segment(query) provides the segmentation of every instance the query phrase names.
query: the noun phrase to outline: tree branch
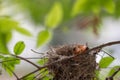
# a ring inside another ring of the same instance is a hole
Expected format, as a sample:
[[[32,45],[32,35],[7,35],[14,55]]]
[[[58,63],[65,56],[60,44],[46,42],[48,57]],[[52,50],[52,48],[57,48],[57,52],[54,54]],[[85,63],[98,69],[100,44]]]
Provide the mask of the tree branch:
[[[6,60],[0,61],[0,63],[9,62],[19,60],[18,58],[17,58],[13,60],[9,59],[11,60]],[[42,59],[42,57],[24,57],[22,58],[29,59]]]
[[[12,73],[16,78],[17,80],[21,80],[19,78],[14,71],[10,70],[12,69],[8,67],[4,64]]]
[[[32,72],[31,72],[24,76],[19,79],[23,79],[28,76],[35,73],[40,70],[47,67],[57,63],[60,62],[73,58],[79,56],[80,55],[82,54],[79,54],[77,55],[71,56],[61,59],[49,64],[45,65],[41,67],[40,67]],[[105,44],[104,44],[94,47],[93,48],[86,51],[82,53],[83,54],[88,53],[95,50],[104,48],[105,47],[117,44],[120,44],[120,41],[116,41],[112,42],[109,42]]]
[[[114,76],[120,71],[120,68],[117,68],[119,69],[115,71],[110,77],[106,78],[106,80],[113,80]]]
[[[90,52],[94,50],[103,48],[109,46],[117,44],[120,44],[120,41],[116,41],[112,42],[109,42],[105,44],[100,45],[91,49],[90,49],[86,52]]]
[[[34,63],[22,57],[12,54],[10,55],[20,59],[25,61],[31,64],[37,68],[39,69],[40,67]]]

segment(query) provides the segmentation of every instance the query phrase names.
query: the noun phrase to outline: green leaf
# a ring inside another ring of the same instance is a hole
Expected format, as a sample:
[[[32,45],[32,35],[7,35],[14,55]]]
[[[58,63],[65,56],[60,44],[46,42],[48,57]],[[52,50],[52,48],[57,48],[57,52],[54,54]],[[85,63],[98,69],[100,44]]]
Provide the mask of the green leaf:
[[[29,16],[32,20],[33,23],[34,21],[34,23],[39,25],[39,24],[43,23],[44,18],[46,15],[47,12],[49,12],[47,11],[51,9],[51,7],[56,0],[14,0],[10,1],[10,0],[8,1],[13,3],[11,4],[15,4],[19,6],[19,12],[21,9],[24,10],[26,12],[27,11],[29,13],[28,18]]]
[[[44,59],[40,59],[38,62],[38,64],[43,65],[49,60],[46,58],[42,58]]]
[[[100,72],[100,70],[96,70],[95,73],[96,78],[99,78]]]
[[[60,3],[59,2],[55,2],[55,3],[50,11],[47,16],[45,20],[45,23],[48,28],[56,28],[60,23],[62,21],[63,13],[62,7]]]
[[[112,63],[114,59],[111,57],[105,57],[101,59],[99,63],[100,68],[106,68],[107,67]]]
[[[0,32],[3,33],[8,33],[12,31],[14,29],[23,34],[29,36],[31,36],[31,33],[27,30],[23,28],[19,27],[19,23],[18,22],[13,20],[9,18],[3,17],[5,18],[0,18]]]
[[[53,78],[51,77],[53,76],[49,75],[49,71],[45,68],[40,70],[41,77],[43,77],[42,80],[51,80]]]
[[[0,54],[8,54],[9,52],[8,47],[7,49],[7,45],[6,38],[7,40],[7,35],[3,33],[0,33]]]
[[[6,32],[6,43],[7,43],[11,40],[12,36],[12,32],[8,32],[7,34]]]
[[[93,0],[92,4],[94,5],[89,4],[92,6],[92,10],[94,14],[98,15],[99,14],[101,9],[100,2],[99,0]]]
[[[112,76],[120,67],[120,66],[115,66],[109,71],[108,76]],[[118,75],[119,77],[120,73],[119,71],[116,75],[117,76]]]
[[[1,60],[1,59],[5,58],[3,57],[5,56],[0,55],[0,62]]]
[[[7,61],[2,63],[2,67],[7,71],[5,72],[8,72],[11,77],[13,74],[12,72],[15,70],[15,66],[16,64],[20,64],[20,60],[13,57],[5,57],[1,60],[3,61]]]
[[[13,69],[15,69],[13,65],[9,64],[8,65],[5,63],[3,63],[2,66],[9,75],[12,76],[14,74],[11,72],[15,70]]]
[[[111,14],[114,13],[115,9],[115,4],[113,0],[108,0],[104,6],[105,10],[109,13]]]
[[[76,0],[74,4],[72,12],[72,16],[76,16],[77,15],[81,12],[83,11],[84,7],[85,7],[88,0]]]
[[[35,76],[36,75],[32,74],[28,76],[23,79],[24,80],[37,80],[33,78],[35,78]]]
[[[25,45],[23,41],[20,41],[16,43],[14,47],[14,53],[17,55],[21,54],[23,51],[25,47]]]
[[[52,36],[52,33],[47,30],[42,30],[44,31],[40,31],[37,37],[37,47],[39,47],[46,43],[50,41]]]
[[[115,4],[115,17],[118,18],[120,17],[120,0],[117,0]]]
[[[47,68],[44,68],[40,70],[40,73],[45,72]]]
[[[45,76],[42,80],[51,80],[49,76]]]
[[[4,33],[11,32],[14,28],[18,26],[18,22],[15,21],[9,18],[3,17],[4,18],[0,18],[0,32]]]
[[[27,30],[21,27],[17,27],[14,29],[22,34],[29,36],[32,36],[32,34]]]
[[[46,75],[50,72],[47,70],[46,70],[40,74],[42,75],[40,76],[48,76]]]

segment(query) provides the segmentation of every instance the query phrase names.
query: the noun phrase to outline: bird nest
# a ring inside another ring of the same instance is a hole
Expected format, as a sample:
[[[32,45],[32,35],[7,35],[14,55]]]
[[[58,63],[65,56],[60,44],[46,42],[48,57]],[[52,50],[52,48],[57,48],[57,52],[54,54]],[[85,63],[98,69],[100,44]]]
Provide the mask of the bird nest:
[[[51,49],[52,50],[48,51],[48,60],[47,64],[49,64],[54,63],[55,64],[53,64],[49,66],[48,67],[48,68],[50,72],[53,76],[53,80],[93,80],[95,78],[96,62],[96,54],[87,53],[83,53],[87,50],[89,50],[87,49],[89,48],[84,45],[80,45],[74,44],[72,45],[66,45]],[[76,56],[75,57],[69,58],[70,57],[72,56]],[[64,58],[68,58],[69,59],[66,59]],[[58,62],[56,62],[57,60]],[[55,62],[57,63],[55,63],[53,62]]]

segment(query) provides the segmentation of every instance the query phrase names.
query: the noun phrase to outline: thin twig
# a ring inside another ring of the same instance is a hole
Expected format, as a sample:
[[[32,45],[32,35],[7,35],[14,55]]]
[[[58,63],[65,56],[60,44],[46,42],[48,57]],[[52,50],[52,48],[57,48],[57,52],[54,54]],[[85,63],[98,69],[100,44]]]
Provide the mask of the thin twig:
[[[35,72],[39,71],[39,69],[34,70],[33,72],[31,72],[24,76],[19,79],[21,80],[32,74],[37,73]],[[41,67],[41,69],[42,69],[42,68]]]
[[[4,64],[12,73],[16,78],[17,80],[21,80],[19,78],[14,71],[10,70],[12,69],[8,67]]]
[[[32,72],[31,72],[24,76],[19,79],[24,79],[26,77],[34,73],[35,73],[40,70],[47,67],[57,63],[60,62],[73,58],[78,56],[81,55],[81,54],[77,54],[79,55],[76,55],[68,57],[61,59],[49,64],[45,65],[41,67],[40,67]],[[111,42],[97,46],[98,47],[93,47],[93,48],[86,51],[82,53],[83,54],[88,53],[94,50],[101,49],[105,47],[117,44],[120,44],[120,41],[113,41],[115,42]]]
[[[43,71],[38,73],[32,80],[36,79],[36,78],[44,72],[48,70],[47,69],[43,70]],[[43,77],[44,77],[44,76],[43,75]]]
[[[43,54],[45,53],[41,53],[36,51],[32,49],[30,50],[33,51],[35,53],[39,54]]]
[[[114,76],[120,71],[120,68],[117,68],[119,69],[115,71],[110,77],[106,78],[106,80],[113,80]]]
[[[15,61],[20,59],[15,59],[13,60],[8,60],[0,61],[0,63],[9,62]]]
[[[12,54],[10,55],[20,59],[25,61],[31,64],[37,68],[39,69],[40,67],[34,63],[22,57]]]
[[[103,50],[102,51],[112,58],[115,59],[114,57],[107,52]]]
[[[120,69],[119,67],[117,71],[116,69],[116,73],[115,71],[114,74],[110,77],[114,77],[120,70]]]
[[[90,52],[97,49],[101,49],[105,47],[117,44],[120,44],[120,41],[116,41],[112,42],[109,42],[105,44],[103,44],[101,45],[88,50],[87,52]]]
[[[70,59],[72,57],[74,56],[72,56],[70,57],[64,58],[56,61],[52,63],[45,65],[41,67],[39,67],[39,69],[34,70],[36,71],[31,72],[28,74],[20,78],[21,79],[23,79],[28,76],[39,71],[40,70],[49,66],[59,62],[63,62],[62,61]]]
[[[20,60],[16,58],[17,59],[11,60],[12,59],[8,60],[0,61],[0,63],[9,62],[17,60]],[[41,59],[43,57],[27,57],[29,58],[23,57],[26,59]]]

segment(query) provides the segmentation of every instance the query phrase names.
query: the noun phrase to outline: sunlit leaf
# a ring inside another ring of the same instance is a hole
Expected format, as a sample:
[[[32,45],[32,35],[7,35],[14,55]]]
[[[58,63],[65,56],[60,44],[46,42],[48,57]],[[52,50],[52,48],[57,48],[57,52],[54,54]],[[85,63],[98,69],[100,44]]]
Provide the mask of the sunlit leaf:
[[[72,6],[74,1],[72,0],[58,0],[61,2],[64,14],[64,18],[63,16],[62,22],[64,22],[70,20],[71,16],[71,11],[73,6]]]
[[[49,72],[47,68],[44,68],[39,71],[40,75],[40,80],[50,80],[54,77],[51,75],[49,75]]]
[[[115,4],[113,0],[108,0],[104,6],[104,7],[107,12],[112,14],[113,12],[114,14],[115,8]]]
[[[46,17],[45,22],[46,26],[50,28],[56,28],[60,23],[62,21],[63,13],[62,7],[60,3],[58,2],[56,2],[53,6],[52,8]]]
[[[18,26],[18,22],[15,21],[9,18],[5,18],[7,17],[3,18],[0,18],[0,32],[5,33],[12,31],[14,28]]]
[[[33,36],[32,35],[28,30],[21,27],[17,27],[14,29],[22,34],[29,36]]]
[[[100,7],[99,6],[95,6],[92,8],[93,12],[93,13],[98,14],[100,13]]]
[[[5,57],[1,55],[0,54],[0,59],[3,59]]]
[[[14,71],[14,66],[10,64],[6,65],[8,64],[4,63],[3,62],[2,66],[9,75],[12,76],[13,75],[12,71]]]
[[[49,42],[52,36],[51,32],[50,32],[47,30],[42,30],[44,31],[40,31],[37,37],[37,47],[39,47],[48,42]]]
[[[44,68],[40,70],[40,73],[44,72],[44,70],[45,72],[47,68]]]
[[[116,0],[115,7],[115,17],[118,18],[120,17],[120,6],[119,8],[120,4],[120,0]]]
[[[14,29],[21,33],[22,34],[29,36],[31,36],[31,33],[27,30],[23,28],[19,27],[19,23],[18,22],[13,20],[9,18],[5,18],[7,17],[3,18],[0,18],[0,32],[5,33],[13,32],[11,31],[14,30]]]
[[[112,76],[120,67],[120,66],[115,66],[109,71],[108,76]],[[120,75],[120,71],[115,75],[118,76]]]
[[[6,35],[7,34],[4,34],[0,33],[0,54],[8,54],[9,52],[8,48],[7,48]]]
[[[99,70],[96,70],[95,73],[96,78],[99,78],[100,72]]]
[[[53,77],[50,75],[49,76],[49,71],[45,68],[41,70],[40,69],[41,77],[43,77],[42,80],[49,80]]]
[[[2,63],[2,67],[7,71],[5,72],[8,72],[10,76],[12,76],[15,69],[15,65],[18,64],[20,64],[20,60],[12,57],[5,57],[1,60],[5,61],[7,61]]]
[[[49,60],[46,58],[42,58],[44,59],[40,59],[38,62],[38,64],[43,65]]]
[[[100,68],[106,68],[107,67],[112,63],[114,59],[111,57],[105,57],[101,59],[99,63]]]
[[[50,72],[48,70],[44,70],[46,71],[42,72],[42,74],[40,75],[45,76]]]
[[[19,43],[18,41],[14,47],[14,53],[17,55],[21,54],[23,51],[25,47],[25,45],[23,41],[19,41]]]
[[[51,80],[49,76],[45,76],[42,80]]]
[[[6,43],[7,43],[11,40],[12,36],[12,32],[8,32],[7,34],[6,32]]]
[[[93,4],[92,2],[93,5],[90,6],[92,6],[92,10],[94,14],[99,14],[101,9],[100,2],[99,0],[93,0]]]
[[[26,16],[31,18],[30,19],[36,24],[40,24],[43,23],[44,17],[46,16],[46,12],[47,14],[49,9],[50,11],[50,9],[53,4],[55,0],[13,0],[11,1],[13,5],[14,4],[15,4],[20,7],[19,8],[18,10],[21,11],[25,11],[26,13],[26,10],[29,15]]]
[[[82,12],[85,6],[86,6],[87,0],[76,0],[74,4],[72,12],[72,16],[76,16],[77,15],[81,12]]]
[[[32,74],[28,76],[21,80],[36,80],[35,77],[35,76],[36,75]]]

